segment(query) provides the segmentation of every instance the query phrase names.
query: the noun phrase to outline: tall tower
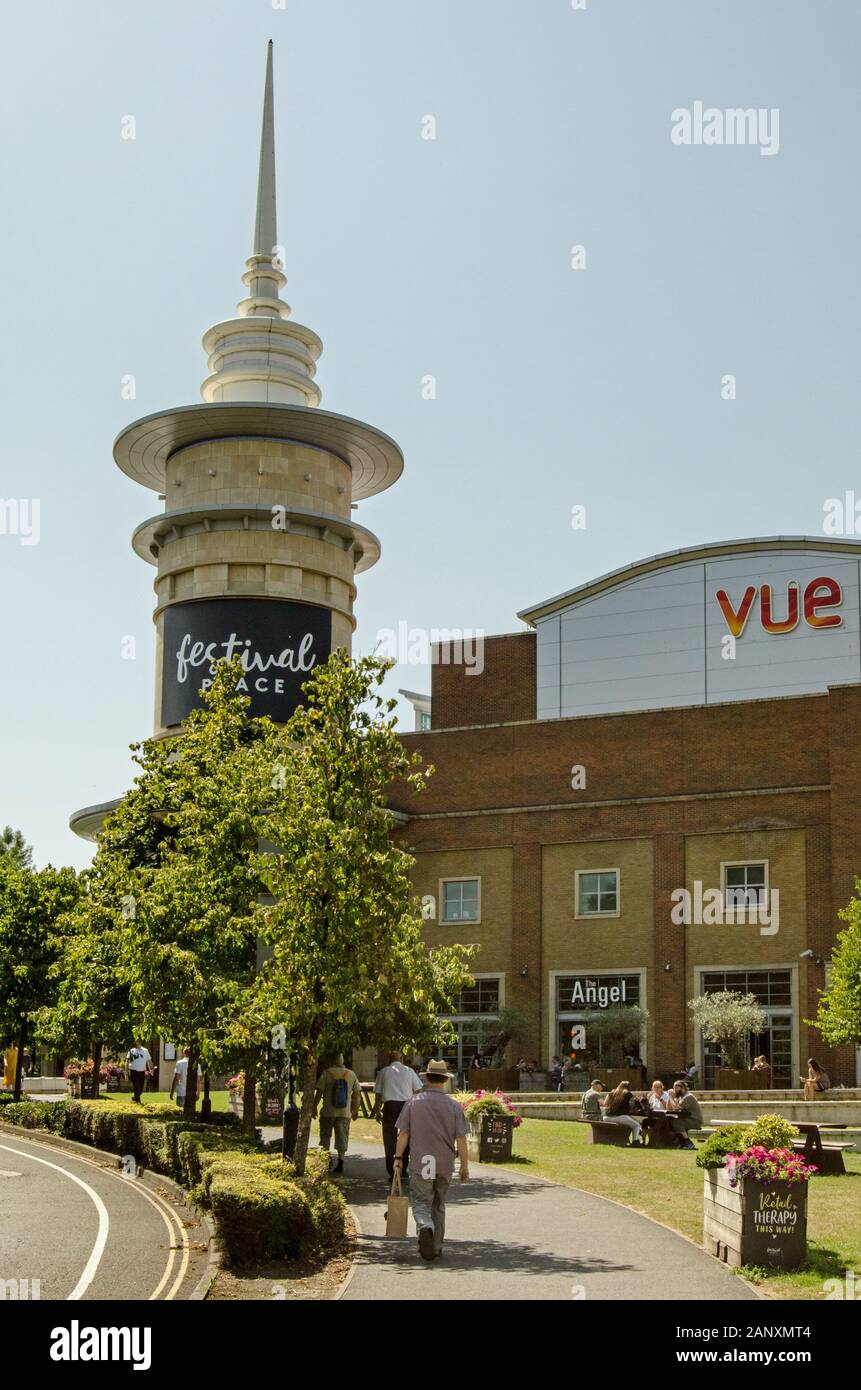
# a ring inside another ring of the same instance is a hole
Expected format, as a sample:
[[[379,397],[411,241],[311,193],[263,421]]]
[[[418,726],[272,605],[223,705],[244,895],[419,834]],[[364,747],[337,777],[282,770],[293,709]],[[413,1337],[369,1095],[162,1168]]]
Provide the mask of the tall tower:
[[[350,648],[354,626],[355,575],[375,564],[381,550],[375,535],[352,520],[356,503],[394,484],[404,467],[401,451],[389,437],[367,424],[320,409],[321,392],[314,379],[322,344],[316,333],[292,320],[290,307],[279,296],[286,283],[276,226],[273,53],[268,44],[253,245],[242,279],[248,293],[237,306],[238,316],[215,324],[203,337],[209,372],[201,388],[202,404],[165,410],[135,421],[116,438],[113,458],[124,473],[157,493],[165,509],[142,523],[132,536],[135,552],[155,567],[156,676],[154,730],[160,737],[173,734],[198,701],[215,659],[240,655],[253,714],[284,721],[295,707],[309,672],[338,646]],[[71,827],[89,839],[95,836],[112,801],[74,814]]]
[[[322,344],[316,333],[292,320],[290,306],[279,297],[286,283],[276,224],[272,41],[268,44],[253,247],[242,278],[248,293],[237,306],[238,316],[215,324],[202,338],[210,372],[200,388],[204,404],[163,411],[137,421],[119,433],[113,456],[124,473],[163,496],[164,511],[139,525],[132,542],[138,554],[156,567],[156,734],[172,732],[196,703],[213,658],[238,654],[246,665],[251,712],[283,720],[291,714],[310,669],[338,646],[350,647],[354,626],[355,575],[375,563],[381,551],[377,539],[352,519],[354,504],[389,487],[403,471],[402,453],[390,438],[366,424],[319,409],[321,393],[314,379]]]

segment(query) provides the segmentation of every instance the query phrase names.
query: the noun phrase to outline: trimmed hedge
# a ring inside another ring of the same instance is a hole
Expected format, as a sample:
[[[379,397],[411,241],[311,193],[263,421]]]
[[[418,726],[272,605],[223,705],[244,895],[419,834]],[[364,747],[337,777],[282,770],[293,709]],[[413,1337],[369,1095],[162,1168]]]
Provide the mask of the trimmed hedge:
[[[186,1122],[178,1108],[169,1105],[69,1100],[61,1102],[25,1102],[0,1108],[0,1119],[27,1128],[42,1128],[114,1153],[134,1156],[138,1163],[175,1179],[197,1201],[212,1210],[226,1263],[233,1266],[285,1257],[300,1258],[338,1244],[345,1235],[346,1206],[342,1194],[327,1178],[327,1155],[309,1154],[305,1176],[297,1178],[293,1165],[264,1152],[260,1146],[244,1138],[233,1123]]]

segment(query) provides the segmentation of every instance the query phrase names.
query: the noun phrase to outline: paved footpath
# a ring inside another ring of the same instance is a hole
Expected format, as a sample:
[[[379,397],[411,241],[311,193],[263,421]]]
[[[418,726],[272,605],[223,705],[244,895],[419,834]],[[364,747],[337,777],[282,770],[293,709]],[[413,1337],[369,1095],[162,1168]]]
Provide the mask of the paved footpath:
[[[410,1236],[401,1242],[384,1238],[388,1180],[380,1146],[355,1142],[346,1159],[342,1189],[361,1226],[356,1267],[343,1295],[344,1300],[573,1300],[759,1300],[747,1284],[681,1236],[611,1201],[498,1166],[470,1164],[471,1180],[464,1186],[453,1180],[447,1207],[447,1235],[442,1259],[427,1263],[420,1258],[410,1218]]]

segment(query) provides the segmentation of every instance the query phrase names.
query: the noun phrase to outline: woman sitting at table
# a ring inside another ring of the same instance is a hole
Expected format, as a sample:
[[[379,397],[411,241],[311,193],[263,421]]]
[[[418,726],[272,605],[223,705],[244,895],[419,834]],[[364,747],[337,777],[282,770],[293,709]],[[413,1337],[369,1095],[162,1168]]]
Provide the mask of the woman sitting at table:
[[[634,1117],[634,1100],[630,1088],[630,1084],[627,1080],[623,1080],[607,1095],[603,1108],[603,1118],[605,1122],[627,1126],[631,1132],[631,1146],[640,1146],[640,1135],[641,1125],[639,1120]]]
[[[648,1103],[650,1110],[657,1112],[664,1113],[668,1112],[670,1108],[667,1094],[661,1081],[656,1079],[652,1084],[648,1097]]]

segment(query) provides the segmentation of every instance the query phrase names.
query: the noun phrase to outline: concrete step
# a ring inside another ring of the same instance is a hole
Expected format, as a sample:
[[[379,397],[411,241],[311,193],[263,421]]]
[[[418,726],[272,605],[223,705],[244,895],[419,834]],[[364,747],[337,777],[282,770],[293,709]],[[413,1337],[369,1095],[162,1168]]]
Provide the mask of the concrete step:
[[[778,1101],[770,1094],[767,1100],[745,1101],[711,1101],[710,1094],[699,1096],[705,1125],[736,1120],[755,1120],[761,1114],[778,1114],[793,1122],[815,1123],[825,1125],[845,1125],[850,1128],[861,1128],[861,1101]],[[516,1113],[524,1118],[579,1120],[582,1113],[579,1098],[575,1100],[524,1100],[512,1097],[512,1104]]]
[[[803,1090],[799,1088],[794,1090],[765,1090],[709,1091],[693,1088],[701,1101],[748,1101],[760,1103],[766,1101],[803,1101]],[[532,1103],[568,1103],[579,1102],[583,1092],[579,1091],[555,1092],[534,1092],[522,1090],[511,1093],[512,1099]],[[826,1093],[825,1099],[838,1101],[861,1101],[861,1088],[833,1088]],[[638,1093],[647,1088],[632,1088]]]

